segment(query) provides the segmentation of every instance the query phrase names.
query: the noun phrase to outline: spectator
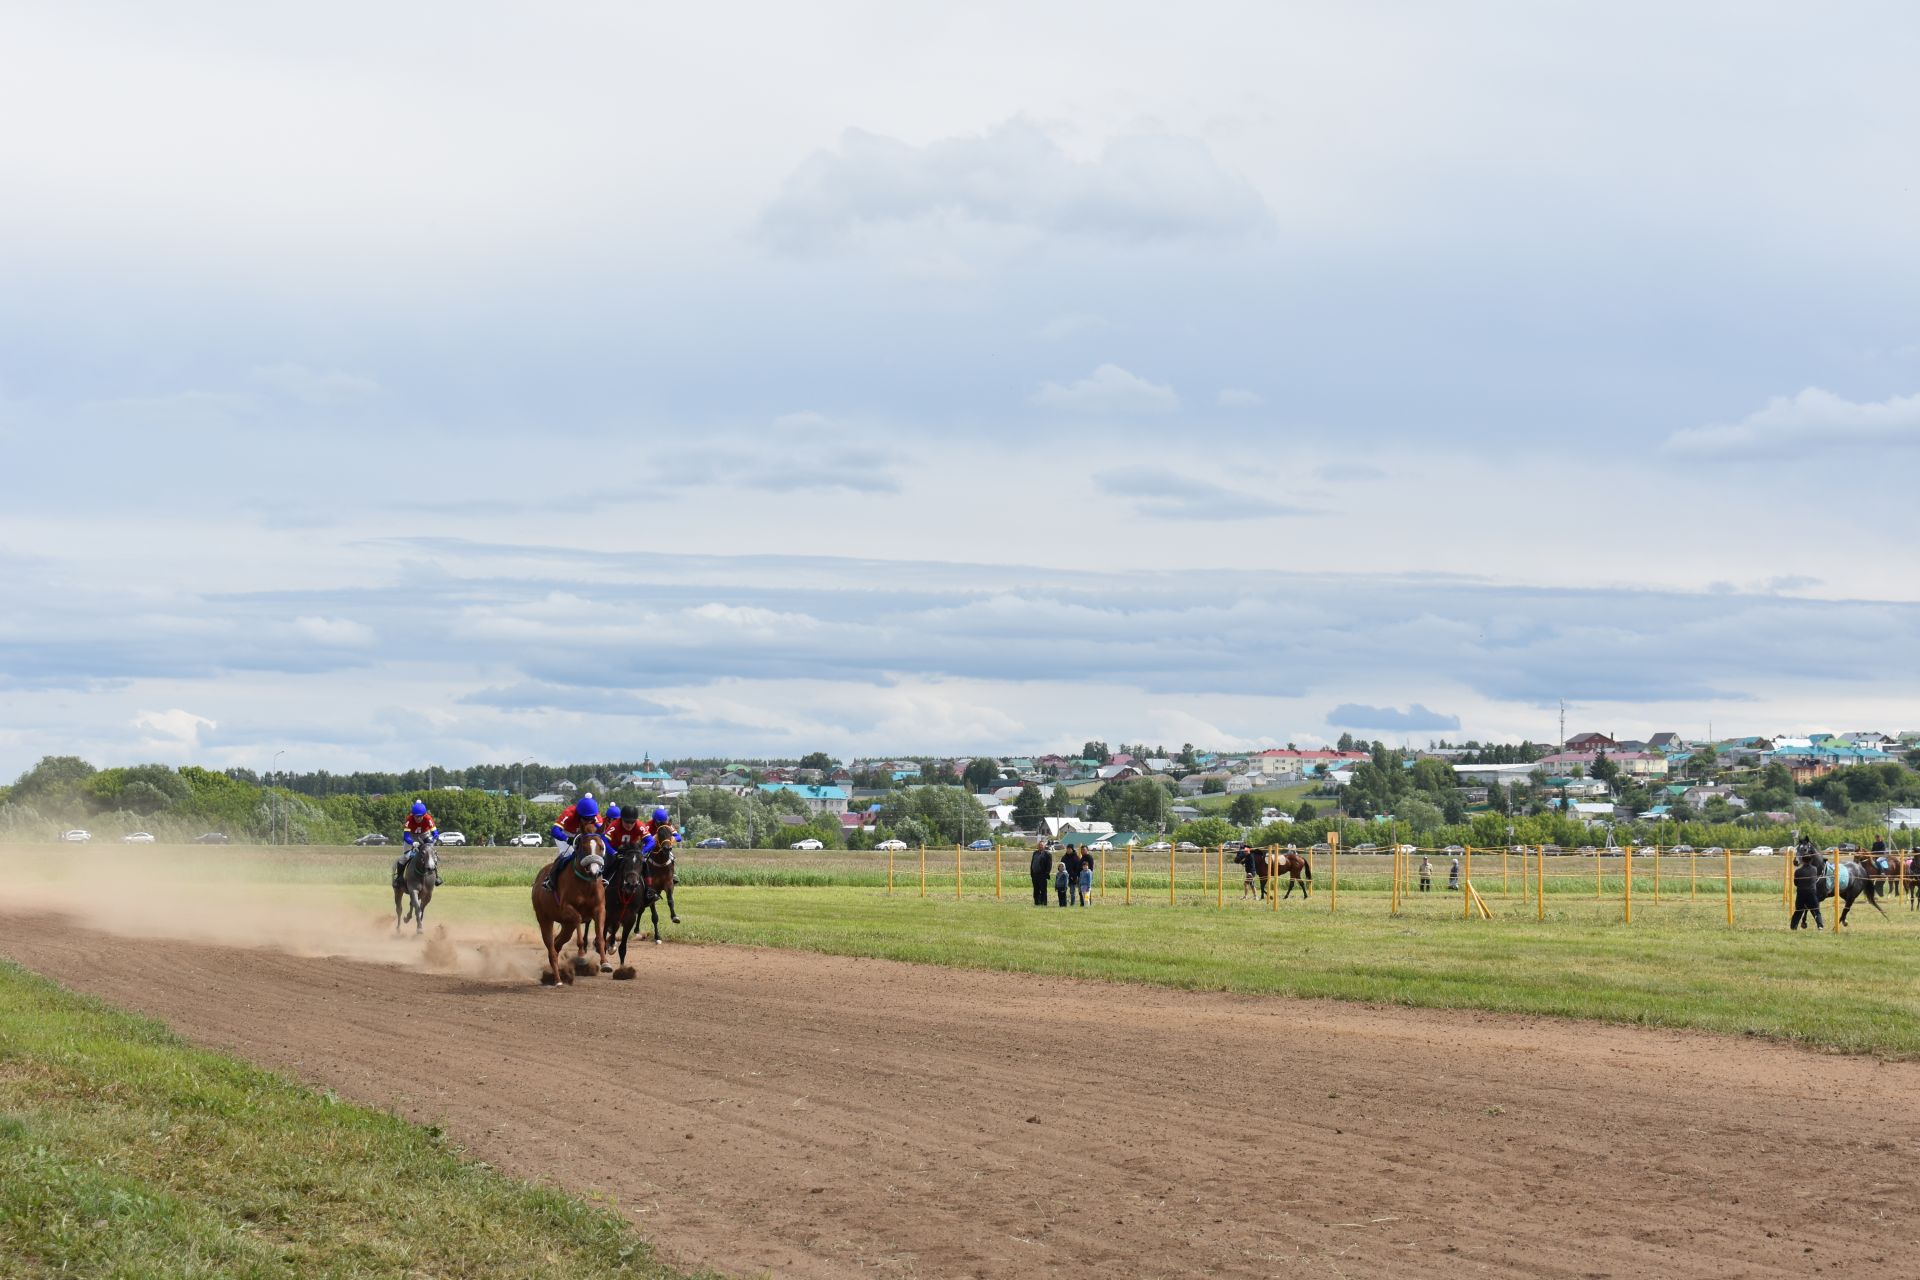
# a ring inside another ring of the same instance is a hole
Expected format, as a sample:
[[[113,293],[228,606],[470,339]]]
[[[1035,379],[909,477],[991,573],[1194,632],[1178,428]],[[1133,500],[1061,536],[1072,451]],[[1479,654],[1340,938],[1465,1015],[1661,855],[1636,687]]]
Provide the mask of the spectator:
[[[1053,859],[1050,846],[1043,840],[1036,845],[1030,864],[1034,905],[1043,907],[1047,905],[1047,884],[1053,870]]]
[[[1790,919],[1790,931],[1804,927],[1806,918],[1810,913],[1816,929],[1824,929],[1820,900],[1824,896],[1825,860],[1818,852],[1810,838],[1803,835],[1796,847],[1794,872],[1794,909]]]
[[[1461,886],[1461,860],[1456,856],[1451,859],[1449,875],[1449,891],[1458,891]]]
[[[1432,865],[1429,858],[1423,856],[1419,869],[1419,892],[1431,892],[1432,882]]]
[[[1093,868],[1096,855],[1089,851],[1082,855],[1077,884],[1078,904],[1083,907],[1087,906],[1093,879]]]
[[[1071,861],[1077,868],[1078,853],[1070,849],[1060,859],[1055,872],[1054,884],[1057,900],[1056,905],[1064,908],[1067,904],[1069,877],[1069,865]]]

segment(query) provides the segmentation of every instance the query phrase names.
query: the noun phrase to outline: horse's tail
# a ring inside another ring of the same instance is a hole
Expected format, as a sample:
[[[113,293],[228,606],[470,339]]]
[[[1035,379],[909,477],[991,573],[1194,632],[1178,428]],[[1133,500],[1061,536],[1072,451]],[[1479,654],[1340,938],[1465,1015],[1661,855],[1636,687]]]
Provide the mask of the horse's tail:
[[[1303,852],[1300,854],[1304,875],[1304,879],[1312,882],[1313,876],[1310,856],[1310,852]]]

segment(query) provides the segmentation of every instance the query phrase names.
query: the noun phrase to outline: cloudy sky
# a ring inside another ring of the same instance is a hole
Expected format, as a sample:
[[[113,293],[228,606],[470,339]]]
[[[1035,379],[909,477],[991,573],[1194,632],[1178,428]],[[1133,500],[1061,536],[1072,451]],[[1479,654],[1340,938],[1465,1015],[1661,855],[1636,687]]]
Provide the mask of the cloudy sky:
[[[1564,696],[1573,728],[1686,732],[1920,728],[1920,78],[1920,16],[1908,3],[694,5],[33,3],[0,10],[0,599],[0,776],[45,754],[315,768],[702,754],[1047,749],[1095,737],[1240,746],[1365,737],[1550,737]]]

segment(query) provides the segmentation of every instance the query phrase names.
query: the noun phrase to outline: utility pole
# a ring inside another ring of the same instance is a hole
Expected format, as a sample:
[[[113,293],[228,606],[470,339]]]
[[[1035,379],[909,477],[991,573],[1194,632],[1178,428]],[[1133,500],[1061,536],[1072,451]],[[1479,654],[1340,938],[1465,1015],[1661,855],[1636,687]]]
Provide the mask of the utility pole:
[[[279,820],[280,801],[277,792],[272,798],[272,806],[270,810],[270,844],[276,843],[280,825]],[[274,767],[274,772],[277,773],[277,760],[285,753],[283,749],[275,752],[273,757]]]
[[[1558,750],[1565,750],[1567,739],[1565,731],[1565,703],[1563,697],[1559,701],[1559,727]]]

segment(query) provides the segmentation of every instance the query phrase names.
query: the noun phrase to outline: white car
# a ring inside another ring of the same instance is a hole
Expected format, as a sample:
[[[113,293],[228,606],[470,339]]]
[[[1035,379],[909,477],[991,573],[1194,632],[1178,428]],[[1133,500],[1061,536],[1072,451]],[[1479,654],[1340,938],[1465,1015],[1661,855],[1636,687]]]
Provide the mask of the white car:
[[[467,842],[465,835],[459,831],[445,831],[440,834],[440,844],[452,846],[465,846]]]
[[[1164,852],[1168,851],[1173,847],[1167,841],[1158,841],[1146,846],[1147,852]],[[1182,844],[1183,849],[1190,846]]]
[[[823,841],[813,838],[808,838],[790,845],[790,849],[796,851],[816,851],[824,849]]]
[[[64,842],[77,843],[89,842],[92,838],[89,831],[82,829],[75,829],[64,832],[60,839]]]
[[[1176,846],[1177,851],[1182,852],[1193,852],[1199,850],[1199,846],[1191,842],[1183,841]]]
[[[1114,850],[1111,841],[1098,841],[1087,846],[1088,850],[1094,852],[1110,852]]]
[[[877,851],[895,852],[904,851],[907,847],[906,842],[896,839],[890,839],[878,843],[875,847]]]
[[[534,832],[524,832],[510,838],[507,843],[513,847],[539,847],[542,843],[542,836]]]
[[[1749,851],[1749,856],[1775,856],[1775,849],[1771,846],[1764,845],[1755,847]]]
[[[122,838],[123,843],[133,843],[150,844],[155,842],[155,837],[150,833],[142,831],[124,834]]]

